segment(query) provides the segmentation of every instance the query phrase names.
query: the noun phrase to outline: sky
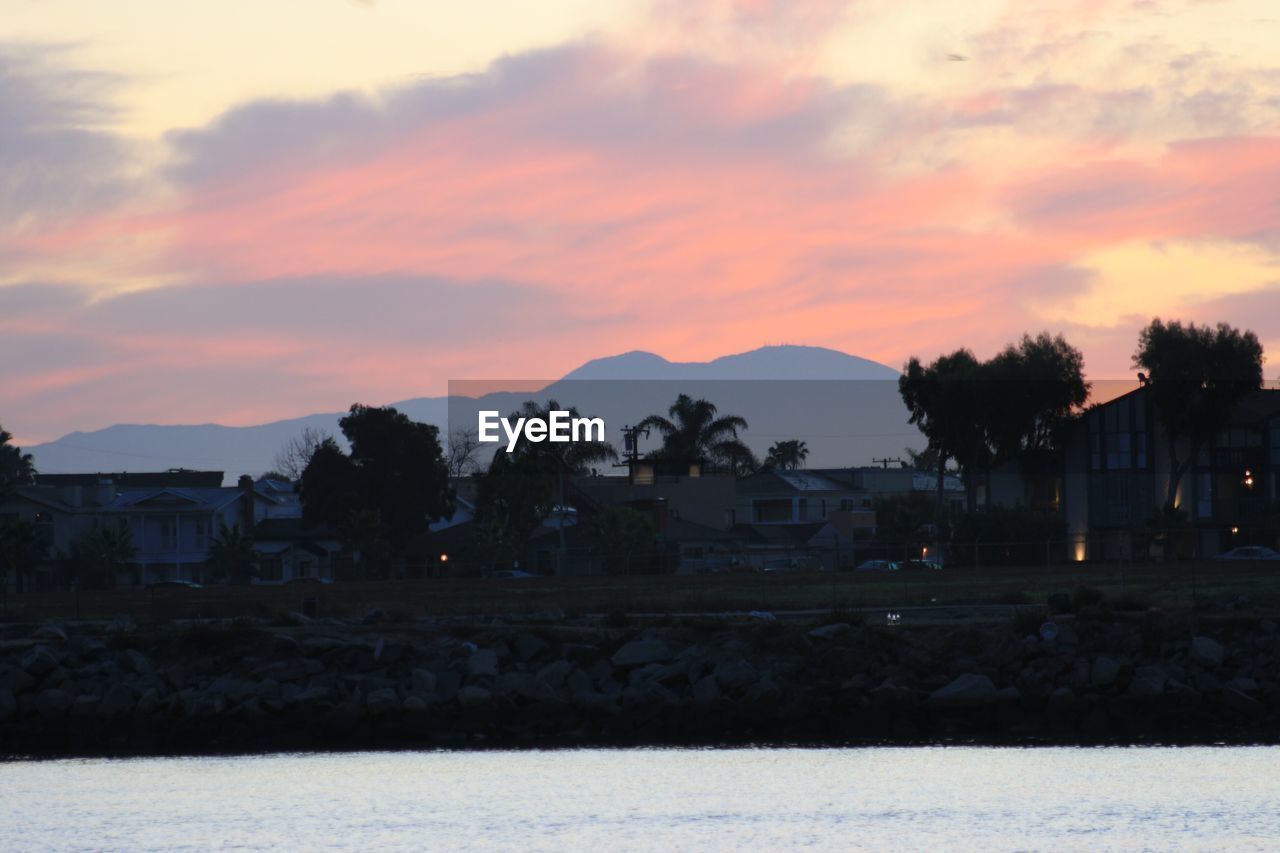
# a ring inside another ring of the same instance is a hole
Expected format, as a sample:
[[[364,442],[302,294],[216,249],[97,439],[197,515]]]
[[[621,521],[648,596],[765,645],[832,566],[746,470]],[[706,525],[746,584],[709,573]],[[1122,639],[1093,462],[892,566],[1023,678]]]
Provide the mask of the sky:
[[[705,0],[500,0],[463,4],[415,0],[232,0],[201,4],[154,0],[0,0],[0,423],[26,445],[121,422],[249,424],[445,392],[448,380],[557,377],[589,359],[642,348],[675,360],[702,360],[780,342],[831,347],[896,366],[964,346],[985,357],[1027,332],[1060,332],[1083,351],[1090,378],[1128,377],[1138,330],[1154,316],[1248,327],[1280,354],[1280,11],[1271,0],[938,0]]]

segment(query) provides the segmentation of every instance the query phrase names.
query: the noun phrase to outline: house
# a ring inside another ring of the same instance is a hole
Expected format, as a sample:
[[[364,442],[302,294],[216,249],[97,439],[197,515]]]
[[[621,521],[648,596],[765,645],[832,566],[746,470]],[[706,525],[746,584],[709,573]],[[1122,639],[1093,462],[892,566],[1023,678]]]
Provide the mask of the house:
[[[875,534],[875,513],[872,509],[872,493],[857,483],[855,471],[840,469],[763,471],[737,480],[733,531],[741,540],[744,562],[758,568],[794,568],[835,569],[847,567],[854,563],[860,542],[868,542]]]
[[[1157,520],[1166,501],[1171,472],[1169,441],[1147,388],[1141,387],[1090,408],[1081,416],[1068,441],[1063,480],[1063,502],[1071,557],[1076,560],[1144,559],[1169,552],[1183,556],[1211,556],[1241,544],[1277,545],[1275,530],[1268,522],[1268,511],[1280,498],[1280,390],[1258,390],[1234,407],[1229,424],[1197,457],[1180,480],[1173,504],[1185,515],[1188,525],[1173,538],[1160,535],[1161,522]],[[1190,452],[1186,440],[1180,440],[1174,449],[1181,461]]]
[[[349,566],[351,559],[344,551],[342,539],[332,530],[307,526],[300,517],[274,517],[268,516],[258,521],[254,530],[252,547],[257,559],[258,572],[254,582],[260,584],[281,584],[304,579],[337,580]]]
[[[250,477],[241,477],[235,487],[222,487],[223,472],[177,470],[168,472],[146,473],[37,475],[34,485],[19,487],[0,507],[0,517],[28,520],[35,525],[45,546],[45,559],[35,570],[36,587],[55,588],[66,584],[78,541],[106,526],[128,531],[135,554],[127,567],[121,567],[114,582],[123,585],[168,580],[199,581],[205,577],[209,546],[223,526],[247,531],[288,504],[281,496],[257,489]]]

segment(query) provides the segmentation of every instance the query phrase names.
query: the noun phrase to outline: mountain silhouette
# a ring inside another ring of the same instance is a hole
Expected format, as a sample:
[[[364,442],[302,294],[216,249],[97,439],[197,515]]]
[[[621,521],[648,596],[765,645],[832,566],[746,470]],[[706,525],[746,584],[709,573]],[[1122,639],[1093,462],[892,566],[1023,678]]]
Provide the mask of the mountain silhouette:
[[[879,363],[826,348],[802,346],[769,346],[704,362],[673,362],[653,353],[637,351],[591,360],[536,392],[497,392],[477,397],[421,397],[389,403],[413,419],[448,429],[450,424],[475,427],[475,412],[482,408],[511,412],[527,399],[556,400],[607,420],[610,439],[619,444],[622,425],[664,410],[679,392],[709,398],[725,412],[743,415],[753,425],[745,439],[760,454],[775,439],[794,437],[808,441],[811,467],[864,463],[873,455],[898,455],[905,444],[922,443],[914,429],[906,425],[906,412],[896,394],[897,371]],[[178,467],[225,471],[229,482],[241,473],[257,474],[269,470],[280,446],[307,428],[325,431],[342,440],[338,422],[345,412],[313,414],[254,426],[120,424],[94,431],[71,433],[54,441],[27,448],[41,472],[161,471]]]

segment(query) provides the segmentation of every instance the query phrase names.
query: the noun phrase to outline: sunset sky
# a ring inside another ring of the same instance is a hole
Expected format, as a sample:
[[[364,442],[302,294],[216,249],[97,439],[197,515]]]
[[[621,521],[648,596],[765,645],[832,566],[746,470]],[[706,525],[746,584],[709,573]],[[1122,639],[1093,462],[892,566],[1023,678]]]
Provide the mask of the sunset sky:
[[[1248,326],[1280,354],[1280,9],[1274,0],[972,0],[965,2],[726,0],[430,2],[423,0],[224,0],[215,4],[155,0],[0,0],[0,423],[27,444],[118,422],[247,424],[445,392],[448,379],[556,377],[588,359],[643,348],[676,360],[700,360],[778,342],[827,346],[894,365],[966,345],[983,357],[1026,331],[1058,331],[1082,349],[1092,378],[1128,377],[1137,329],[1153,316]]]

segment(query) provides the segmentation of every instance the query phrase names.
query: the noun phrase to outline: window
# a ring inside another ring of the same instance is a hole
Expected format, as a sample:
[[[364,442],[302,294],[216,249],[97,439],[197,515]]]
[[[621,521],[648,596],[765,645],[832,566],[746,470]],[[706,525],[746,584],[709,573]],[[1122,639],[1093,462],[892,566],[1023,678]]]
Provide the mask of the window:
[[[169,550],[176,550],[177,546],[177,536],[176,525],[171,521],[166,520],[160,522],[160,533],[162,548]]]

